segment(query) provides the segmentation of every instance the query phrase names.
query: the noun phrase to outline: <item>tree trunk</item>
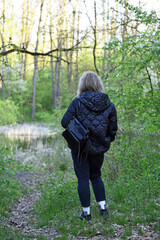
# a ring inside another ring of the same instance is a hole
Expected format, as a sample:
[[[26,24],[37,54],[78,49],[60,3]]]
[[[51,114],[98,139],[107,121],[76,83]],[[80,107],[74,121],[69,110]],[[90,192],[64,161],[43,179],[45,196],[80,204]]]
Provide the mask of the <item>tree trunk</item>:
[[[60,95],[59,108],[61,108],[62,104],[62,93],[63,79],[63,68],[61,65],[61,69],[60,80]]]
[[[57,58],[55,64],[55,82],[54,86],[55,90],[55,107],[57,107],[57,88],[58,74],[58,59],[59,58]],[[57,57],[58,57],[58,50],[57,52]]]
[[[97,67],[96,54],[97,40],[97,13],[96,0],[94,0],[94,20],[95,22],[93,30],[94,38],[94,44],[93,51],[94,65],[96,71],[99,76],[99,71]]]
[[[50,61],[51,69],[51,74],[52,88],[52,107],[55,108],[56,104],[55,89],[54,73],[53,58],[53,57],[51,54],[51,63]],[[53,47],[52,32],[51,21],[50,24],[50,40],[51,52],[53,48]]]
[[[21,25],[22,23],[21,32],[21,40],[20,47],[22,48],[26,47],[23,45],[25,44],[24,41],[24,36],[25,26],[24,22],[25,16],[25,4],[23,1],[22,10],[22,14]],[[23,54],[19,57],[21,57],[20,62],[21,60],[21,79],[23,79],[23,75],[24,77],[23,72],[23,67],[24,59],[24,55]]]
[[[36,118],[35,117],[35,108],[36,92],[36,81],[37,69],[38,61],[38,57],[39,56],[35,55],[34,60],[34,73],[33,77],[32,92],[32,119]],[[39,38],[40,32],[40,28],[42,17],[43,6],[44,0],[41,0],[40,13],[38,28],[37,35],[37,39],[36,43],[35,52],[39,51],[38,50]]]
[[[58,62],[58,67],[57,71],[58,69],[57,76],[57,96],[59,99],[60,95],[60,82],[61,68],[61,61],[62,53],[60,50],[58,57],[59,57]],[[58,48],[61,48],[61,39],[59,35],[58,42]],[[58,104],[59,106],[59,103]]]
[[[6,77],[7,81],[7,98],[10,99],[10,71],[8,68]],[[9,65],[9,63],[7,55],[6,56],[6,61],[8,67]]]
[[[102,38],[103,44],[105,44],[106,38],[106,30],[105,15],[106,15],[105,10],[105,0],[102,0],[102,13],[103,25],[102,34]],[[103,50],[103,58],[104,58],[102,62],[102,66],[103,74],[104,75],[106,71],[106,52],[107,51]]]
[[[123,43],[127,40],[125,39],[128,35],[127,29],[128,17],[128,7],[125,7],[124,16],[123,15],[122,26],[122,41]],[[124,86],[123,88],[125,78],[125,74],[123,71],[123,78],[120,83],[120,80],[119,82],[120,88],[123,95],[124,90]],[[124,49],[123,47],[122,58],[122,65],[124,60],[125,59],[126,53],[125,47]],[[125,2],[126,4],[127,0],[125,0]]]
[[[46,30],[45,26],[47,26],[48,14],[47,14],[43,28],[43,49],[45,49],[46,37]],[[45,67],[45,62],[46,58],[47,57],[43,56],[43,70]]]
[[[78,79],[79,81],[78,73],[79,69],[78,62],[79,53],[79,49],[77,47],[76,52],[76,87],[75,88],[77,92],[78,86]],[[80,16],[80,12],[78,12],[77,28],[77,45],[79,41],[79,26]]]
[[[3,4],[2,19],[3,17],[2,22],[2,30],[1,34],[2,44],[2,51],[5,51],[5,45],[4,40],[5,42],[4,38],[5,30],[5,0],[3,0]],[[4,76],[4,56],[2,56],[1,64],[2,66],[1,78],[2,84],[2,100],[6,99],[5,98],[5,91]]]
[[[23,38],[24,43],[24,47],[27,49],[28,49],[28,45],[29,46],[31,33],[33,26],[32,22],[30,23],[29,24],[29,20],[33,18],[34,14],[34,11],[30,10],[31,5],[33,9],[33,6],[32,6],[30,1],[28,0],[27,0],[26,5],[26,9],[25,13],[24,17],[25,15],[24,26],[25,30],[24,31],[24,40]],[[24,53],[23,68],[23,78],[22,78],[25,82],[26,78],[27,63],[28,57],[27,59],[28,55],[29,54]],[[35,6],[34,4],[34,8],[38,7],[37,6],[37,2]]]
[[[1,65],[2,67],[1,74],[2,88],[2,100],[6,99],[5,98],[5,90],[4,77],[4,55],[1,60]],[[4,43],[2,43],[2,47],[3,46],[2,48],[4,52]]]
[[[67,63],[67,67],[68,83],[68,89],[71,94],[73,93],[73,63],[72,65],[73,57],[73,50],[70,50],[70,52],[67,51],[66,54],[66,58],[69,63]],[[75,6],[73,9],[72,22],[72,24],[70,33],[71,38],[70,45],[73,46],[74,44],[75,28]],[[67,49],[69,47],[68,45],[68,41],[66,41],[66,45]],[[68,34],[66,35],[69,37],[68,35],[70,34]],[[68,25],[67,22],[66,25]]]

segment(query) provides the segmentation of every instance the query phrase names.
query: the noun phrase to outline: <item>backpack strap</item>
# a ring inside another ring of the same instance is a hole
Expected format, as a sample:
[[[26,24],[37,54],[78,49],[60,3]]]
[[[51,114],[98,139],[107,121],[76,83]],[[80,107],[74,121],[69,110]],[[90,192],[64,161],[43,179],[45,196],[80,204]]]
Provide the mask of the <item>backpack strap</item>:
[[[80,112],[80,108],[81,104],[78,96],[77,98],[78,102],[77,111],[77,117],[79,117]]]
[[[88,149],[86,149],[86,145],[82,151],[81,153],[81,147],[79,142],[78,151],[78,162],[80,166],[82,163],[83,162],[85,162],[87,158],[88,154],[89,150],[88,152]],[[81,102],[79,99],[79,97],[77,97],[78,101],[77,116],[79,117],[80,112]],[[82,158],[83,156],[84,158],[85,159]]]

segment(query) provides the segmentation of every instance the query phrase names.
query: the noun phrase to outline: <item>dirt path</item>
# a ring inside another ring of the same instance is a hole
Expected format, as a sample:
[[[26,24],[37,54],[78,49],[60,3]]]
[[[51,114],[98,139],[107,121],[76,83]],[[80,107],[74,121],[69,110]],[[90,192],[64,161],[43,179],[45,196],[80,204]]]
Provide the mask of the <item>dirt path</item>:
[[[22,197],[13,205],[12,210],[10,214],[10,218],[6,221],[6,225],[12,228],[13,234],[17,230],[25,237],[36,240],[38,236],[44,236],[49,240],[49,239],[53,239],[57,236],[59,236],[56,230],[52,228],[46,227],[38,228],[34,227],[36,220],[35,216],[33,215],[31,211],[41,195],[40,190],[39,192],[37,188],[37,184],[40,185],[44,184],[44,182],[48,177],[48,175],[46,175],[39,173],[24,171],[16,175],[16,178],[21,181],[22,184],[24,188],[32,190],[31,192],[26,194]]]

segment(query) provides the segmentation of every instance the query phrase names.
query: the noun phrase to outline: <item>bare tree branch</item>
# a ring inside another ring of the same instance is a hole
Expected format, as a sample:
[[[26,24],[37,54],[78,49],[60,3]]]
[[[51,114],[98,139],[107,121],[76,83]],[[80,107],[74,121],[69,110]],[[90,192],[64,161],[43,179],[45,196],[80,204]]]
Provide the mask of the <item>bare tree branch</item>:
[[[149,81],[152,95],[153,98],[153,89],[152,80],[148,70],[147,66],[145,67]]]
[[[78,42],[73,46],[69,48],[56,48],[51,51],[45,52],[47,53],[39,52],[33,52],[28,50],[23,47],[22,48],[17,46],[14,44],[9,44],[8,47],[13,47],[12,49],[0,52],[0,57],[3,56],[7,55],[14,52],[17,52],[29,54],[33,56],[54,56],[52,57],[57,58],[58,57],[52,55],[52,53],[59,51],[63,52],[70,51],[76,49],[81,42],[85,39],[86,35],[85,33],[85,36],[81,39],[82,40]],[[69,62],[68,61],[62,58],[58,58],[65,62]]]

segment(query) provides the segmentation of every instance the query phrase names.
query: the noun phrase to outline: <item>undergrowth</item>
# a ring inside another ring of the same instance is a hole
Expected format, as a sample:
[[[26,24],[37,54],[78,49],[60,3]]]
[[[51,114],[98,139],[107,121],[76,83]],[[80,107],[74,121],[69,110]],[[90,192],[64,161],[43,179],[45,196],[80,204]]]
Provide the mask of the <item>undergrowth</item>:
[[[9,212],[11,209],[13,203],[20,197],[23,192],[20,183],[14,176],[17,172],[21,170],[21,168],[19,165],[18,161],[16,161],[10,157],[10,152],[8,148],[1,145],[0,150],[0,239],[12,239],[12,237],[16,238],[18,240],[18,239],[22,239],[22,236],[17,233],[16,234],[16,235],[12,233],[11,228],[4,225],[5,218],[9,217]]]
[[[64,168],[54,174],[43,188],[43,193],[35,209],[38,218],[37,227],[41,227],[47,225],[55,227],[62,236],[56,239],[72,239],[73,236],[78,237],[82,236],[87,237],[92,237],[99,234],[101,236],[112,236],[115,232],[115,224],[123,226],[123,231],[120,236],[124,239],[131,235],[133,229],[139,225],[148,224],[151,222],[156,222],[155,230],[159,231],[158,223],[160,214],[159,205],[159,201],[160,197],[159,192],[159,179],[160,175],[159,166],[159,151],[151,151],[151,145],[148,141],[148,137],[143,138],[133,137],[130,139],[125,134],[118,134],[117,140],[113,143],[109,152],[105,155],[105,159],[102,171],[102,178],[103,178],[106,190],[107,202],[110,214],[109,221],[105,221],[100,215],[98,207],[92,191],[91,204],[92,221],[88,223],[79,220],[78,217],[82,210],[80,204],[77,191],[77,181],[73,169]],[[143,232],[140,228],[139,232]]]

